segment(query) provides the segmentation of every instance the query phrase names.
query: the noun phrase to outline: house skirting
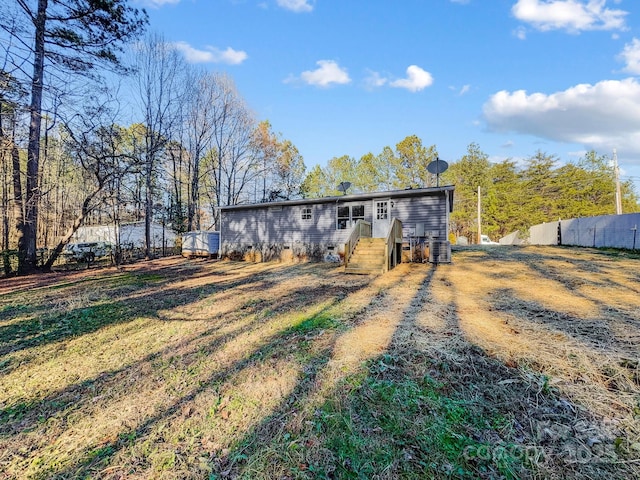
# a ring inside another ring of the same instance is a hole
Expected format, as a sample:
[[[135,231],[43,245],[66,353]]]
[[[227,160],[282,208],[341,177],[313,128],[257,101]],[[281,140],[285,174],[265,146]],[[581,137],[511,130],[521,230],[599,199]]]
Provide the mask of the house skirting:
[[[303,262],[307,261],[320,262],[339,262],[343,261],[344,246],[340,245],[324,243],[305,243],[301,242],[283,243],[277,243],[257,242],[252,244],[242,243],[223,242],[221,249],[221,256],[226,259],[259,262],[277,261],[288,262]]]

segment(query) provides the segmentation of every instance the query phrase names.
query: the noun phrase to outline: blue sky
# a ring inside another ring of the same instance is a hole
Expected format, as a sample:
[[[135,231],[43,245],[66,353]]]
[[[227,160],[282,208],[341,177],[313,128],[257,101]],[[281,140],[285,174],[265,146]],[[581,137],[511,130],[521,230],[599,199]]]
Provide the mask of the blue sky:
[[[274,130],[296,145],[308,166],[325,165],[332,157],[348,155],[358,158],[368,152],[377,154],[387,145],[392,147],[408,135],[417,134],[426,146],[436,145],[440,158],[453,162],[461,157],[473,141],[495,162],[508,158],[519,161],[540,151],[557,156],[561,162],[575,161],[591,149],[609,157],[615,147],[624,177],[640,182],[640,1],[632,0],[137,0],[150,14],[151,30],[161,33],[193,63],[230,74],[259,120],[270,120]]]

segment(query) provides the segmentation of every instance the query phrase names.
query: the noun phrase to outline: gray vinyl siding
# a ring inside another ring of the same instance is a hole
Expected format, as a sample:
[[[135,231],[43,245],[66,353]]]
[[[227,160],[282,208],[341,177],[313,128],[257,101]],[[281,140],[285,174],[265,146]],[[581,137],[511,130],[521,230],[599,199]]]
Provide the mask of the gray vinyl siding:
[[[447,205],[444,197],[433,197],[417,197],[398,199],[394,200],[395,205],[391,214],[401,220],[403,224],[403,233],[405,238],[413,235],[417,224],[424,224],[424,232],[439,232],[436,236],[442,239],[446,239],[447,235]]]
[[[315,204],[256,208],[225,211],[222,217],[222,225],[221,234],[223,242],[238,244],[269,243],[280,243],[289,244],[297,242],[313,244],[337,244],[344,243],[350,234],[350,229],[337,230],[337,202]],[[365,219],[371,222],[372,216],[372,200],[339,203],[340,206],[364,205]],[[311,208],[311,220],[302,219],[303,208]]]
[[[391,200],[389,213],[390,219],[395,217],[402,221],[405,239],[415,234],[417,224],[423,224],[426,236],[446,239],[448,232],[448,216],[452,192],[432,192],[400,191],[389,192],[389,196],[368,196],[363,194],[360,198],[351,198],[343,200],[339,197],[327,199],[280,202],[276,204],[262,204],[232,207],[223,207],[220,237],[221,244],[231,249],[252,247],[259,248],[274,246],[295,248],[302,245],[315,245],[323,249],[334,245],[340,251],[351,232],[351,228],[337,230],[337,207],[363,205],[365,221],[374,222],[374,206],[376,201]],[[311,219],[302,219],[303,209],[311,209]]]

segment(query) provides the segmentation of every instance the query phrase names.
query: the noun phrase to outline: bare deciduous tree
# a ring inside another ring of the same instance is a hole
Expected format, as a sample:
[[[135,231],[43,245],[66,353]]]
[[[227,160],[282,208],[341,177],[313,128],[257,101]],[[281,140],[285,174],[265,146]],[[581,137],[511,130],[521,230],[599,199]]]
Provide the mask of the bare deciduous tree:
[[[200,201],[201,161],[206,152],[211,149],[213,133],[215,128],[215,120],[214,113],[219,100],[220,90],[217,84],[218,76],[211,73],[199,72],[194,74],[193,88],[189,96],[190,100],[186,117],[186,146],[189,153],[190,190],[187,222],[188,230],[200,229]]]
[[[122,148],[130,142],[127,130],[117,125],[114,120],[116,116],[107,101],[88,106],[83,114],[77,114],[70,121],[65,122],[66,142],[69,156],[74,159],[83,179],[84,190],[81,205],[72,223],[60,238],[44,265],[44,270],[49,270],[52,266],[64,247],[89,215],[105,202],[101,196],[105,190],[114,180],[124,178],[135,165],[135,159],[128,148]]]
[[[10,54],[15,72],[21,72],[30,86],[29,114],[30,118],[27,154],[26,182],[24,197],[19,200],[24,202],[24,217],[16,223],[19,231],[18,248],[21,253],[19,271],[26,272],[36,268],[36,242],[39,198],[42,192],[39,184],[40,166],[41,129],[46,68],[53,67],[61,71],[88,75],[100,64],[117,68],[121,66],[117,54],[122,44],[137,35],[144,27],[147,21],[146,14],[127,5],[127,0],[68,0],[63,2],[54,0],[13,0],[9,4],[18,15],[11,15],[0,20],[0,28],[15,41],[15,47]]]
[[[183,98],[186,84],[182,75],[185,70],[184,62],[177,51],[160,36],[155,34],[149,36],[137,46],[135,62],[137,66],[136,85],[145,131],[145,142],[142,162],[144,175],[145,205],[145,258],[152,258],[151,224],[153,217],[155,201],[155,188],[163,155],[176,128],[180,121],[180,110],[179,105]]]
[[[217,100],[214,106],[214,118],[213,141],[215,172],[215,196],[216,206],[237,204],[249,183],[260,173],[260,164],[259,157],[256,153],[254,140],[255,122],[252,114],[239,94],[232,79],[220,73],[217,77],[216,87],[218,91],[216,96]]]

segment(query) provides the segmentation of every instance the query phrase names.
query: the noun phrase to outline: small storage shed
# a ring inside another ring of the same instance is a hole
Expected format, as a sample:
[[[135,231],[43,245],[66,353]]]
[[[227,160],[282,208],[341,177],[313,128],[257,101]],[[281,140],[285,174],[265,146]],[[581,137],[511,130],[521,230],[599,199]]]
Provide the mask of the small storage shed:
[[[193,231],[183,234],[182,239],[182,256],[187,257],[199,256],[212,257],[217,257],[219,253],[220,241],[219,243],[220,236],[219,232],[211,231]]]

